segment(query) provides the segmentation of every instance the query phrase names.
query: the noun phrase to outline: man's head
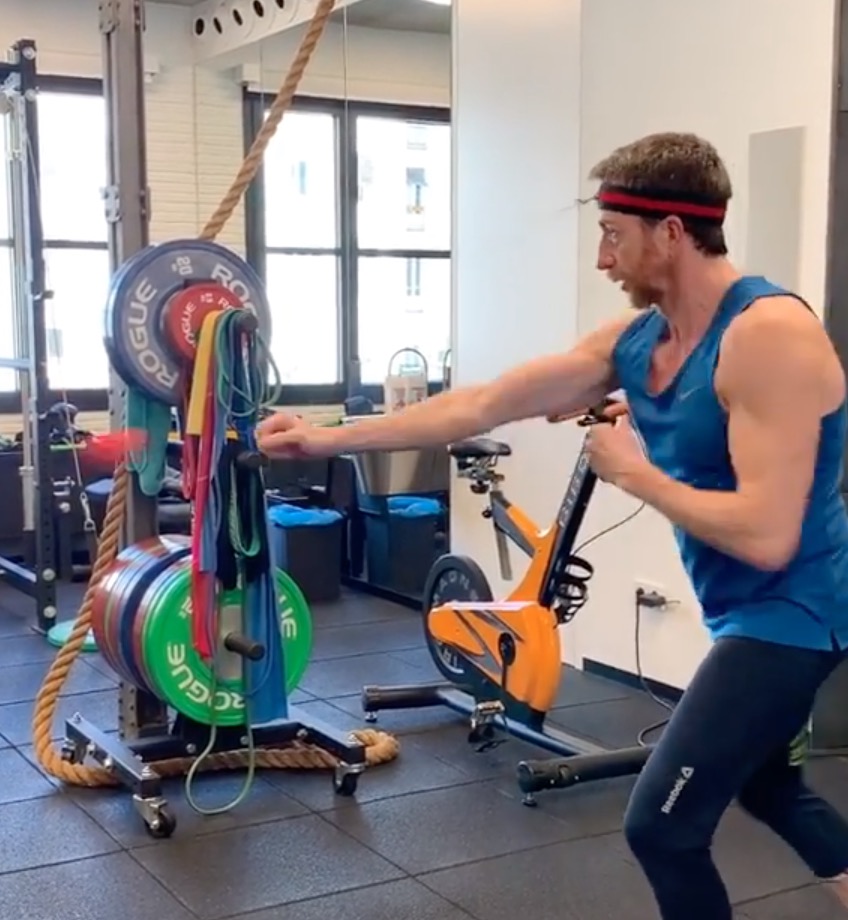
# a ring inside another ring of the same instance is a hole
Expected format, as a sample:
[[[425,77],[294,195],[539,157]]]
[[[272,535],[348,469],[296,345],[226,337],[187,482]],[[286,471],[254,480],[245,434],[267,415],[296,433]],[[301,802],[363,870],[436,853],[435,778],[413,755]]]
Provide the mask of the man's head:
[[[728,254],[722,225],[726,207],[732,195],[731,183],[726,168],[714,147],[703,139],[689,133],[660,133],[649,135],[617,149],[591,169],[590,178],[601,182],[597,198],[601,211],[602,236],[598,256],[598,268],[620,283],[636,307],[646,308],[660,301],[681,272],[681,267],[695,260],[712,259]]]

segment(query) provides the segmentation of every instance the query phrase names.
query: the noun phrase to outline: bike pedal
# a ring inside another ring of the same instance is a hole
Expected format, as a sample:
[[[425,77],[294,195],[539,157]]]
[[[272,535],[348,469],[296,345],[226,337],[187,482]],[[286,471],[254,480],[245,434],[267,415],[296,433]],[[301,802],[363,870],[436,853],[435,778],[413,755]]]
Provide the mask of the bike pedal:
[[[504,706],[502,702],[496,700],[478,703],[475,708],[472,718],[472,724],[488,722],[504,713]]]

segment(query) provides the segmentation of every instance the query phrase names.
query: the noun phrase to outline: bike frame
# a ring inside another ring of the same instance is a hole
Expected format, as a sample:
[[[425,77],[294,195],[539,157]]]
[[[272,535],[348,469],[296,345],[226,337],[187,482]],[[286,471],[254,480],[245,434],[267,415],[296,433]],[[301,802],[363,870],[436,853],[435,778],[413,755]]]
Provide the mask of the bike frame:
[[[532,600],[547,608],[554,600],[557,582],[574,550],[576,539],[598,478],[591,469],[585,446],[582,446],[553,524],[543,530],[518,507],[509,501],[498,482],[491,487],[485,515],[491,518],[495,531],[501,573],[503,580],[513,580],[508,540],[514,544],[531,559],[531,563],[521,582],[511,594],[515,599]]]
[[[470,479],[473,493],[489,496],[483,515],[493,520],[505,579],[509,577],[508,540],[516,544],[531,560],[521,582],[500,601],[446,602],[427,612],[429,630],[443,644],[465,643],[469,659],[493,686],[487,688],[463,687],[454,681],[386,687],[363,687],[362,704],[370,720],[377,711],[440,706],[471,716],[472,736],[495,718],[506,732],[556,754],[553,759],[521,762],[517,775],[526,805],[535,804],[535,793],[544,789],[561,788],[580,782],[639,773],[650,754],[650,746],[611,750],[581,736],[570,734],[546,723],[546,717],[558,685],[561,668],[561,651],[554,626],[568,621],[570,588],[584,589],[592,567],[574,555],[576,539],[597,480],[584,442],[553,524],[544,531],[506,498],[501,487],[503,477],[493,471],[498,457],[510,453],[504,445],[471,449],[460,459],[460,475]],[[504,672],[496,676],[482,667],[479,660],[487,654],[499,656]],[[516,641],[536,659],[516,675]],[[603,407],[577,423],[587,425],[602,422]]]

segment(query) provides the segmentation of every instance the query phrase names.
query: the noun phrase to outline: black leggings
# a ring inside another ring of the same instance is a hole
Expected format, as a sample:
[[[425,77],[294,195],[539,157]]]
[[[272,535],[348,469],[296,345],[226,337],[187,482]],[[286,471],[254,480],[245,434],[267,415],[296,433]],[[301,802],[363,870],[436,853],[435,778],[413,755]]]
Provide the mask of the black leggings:
[[[841,654],[820,652],[740,638],[725,638],[716,642],[693,679],[638,780],[625,817],[624,831],[628,842],[653,888],[663,920],[731,920],[732,912],[726,890],[710,855],[714,830],[732,800],[782,837],[819,878],[832,878],[848,870],[848,822],[804,784],[801,768],[790,763],[789,746],[808,720],[819,688],[842,658]]]

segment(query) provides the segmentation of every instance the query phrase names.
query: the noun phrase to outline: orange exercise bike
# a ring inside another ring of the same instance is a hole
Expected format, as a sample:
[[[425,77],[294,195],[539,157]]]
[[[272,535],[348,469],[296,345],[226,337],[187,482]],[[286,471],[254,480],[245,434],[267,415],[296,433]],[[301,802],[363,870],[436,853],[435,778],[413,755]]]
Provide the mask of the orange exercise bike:
[[[469,480],[472,492],[490,497],[482,516],[493,521],[503,579],[512,581],[509,540],[531,558],[525,574],[505,599],[495,600],[483,570],[469,557],[448,553],[437,560],[429,574],[424,593],[424,628],[429,650],[446,683],[363,688],[362,701],[366,717],[373,722],[379,710],[446,706],[470,717],[469,741],[485,748],[494,744],[498,729],[556,754],[556,759],[520,763],[517,779],[527,805],[535,804],[535,793],[544,789],[567,787],[577,782],[639,773],[651,749],[642,745],[614,751],[546,724],[547,714],[556,701],[562,672],[562,654],[558,627],[570,621],[587,601],[587,585],[594,572],[590,563],[574,554],[576,539],[597,479],[582,448],[553,525],[543,530],[507,499],[501,487],[504,477],[496,470],[498,459],[512,454],[508,444],[487,438],[476,438],[452,444],[448,451],[457,462],[459,477]],[[624,408],[610,400],[578,417],[579,426],[610,423]]]

